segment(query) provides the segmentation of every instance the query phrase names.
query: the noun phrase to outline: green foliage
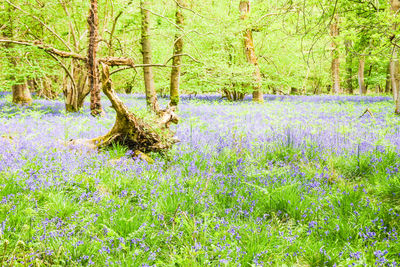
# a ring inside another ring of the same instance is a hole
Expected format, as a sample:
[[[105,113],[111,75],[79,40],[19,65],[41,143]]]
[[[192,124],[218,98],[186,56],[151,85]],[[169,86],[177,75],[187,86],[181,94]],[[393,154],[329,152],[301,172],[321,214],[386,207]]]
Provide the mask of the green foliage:
[[[351,77],[353,86],[357,88],[357,77],[358,59],[362,55],[366,57],[365,83],[370,90],[382,89],[385,85],[387,69],[392,47],[389,37],[396,35],[398,30],[394,30],[392,26],[399,18],[392,15],[387,1],[351,1],[347,0],[331,1],[252,1],[250,17],[244,21],[240,20],[239,1],[217,1],[207,0],[202,2],[186,1],[187,9],[182,10],[186,21],[183,29],[178,29],[174,26],[176,5],[174,1],[151,2],[151,40],[153,48],[153,63],[163,64],[171,59],[175,35],[182,36],[184,41],[184,53],[191,56],[183,56],[181,91],[188,93],[223,92],[225,90],[248,94],[252,91],[254,82],[254,67],[246,62],[243,45],[244,29],[252,29],[256,53],[261,71],[263,91],[267,93],[324,93],[331,84],[330,63],[331,65],[330,42],[334,41],[338,45],[340,61],[351,58],[346,64],[341,64],[342,86],[346,88],[345,77]],[[13,1],[13,4],[21,8],[24,12],[4,4],[0,10],[0,21],[3,26],[6,22],[11,27],[3,27],[2,34],[11,34],[13,39],[39,40],[59,49],[85,54],[87,49],[86,26],[87,2]],[[140,46],[140,18],[139,1],[125,1],[115,3],[99,1],[100,30],[101,38],[99,56],[131,57],[137,63],[141,63]],[[66,75],[60,64],[44,53],[31,48],[16,46],[12,48],[3,46],[0,52],[0,72],[0,91],[8,91],[13,82],[9,75],[14,75],[17,80],[25,80],[47,76],[57,76],[59,92],[61,78]],[[118,91],[135,92],[143,92],[142,69],[121,71],[113,75],[114,86]],[[158,91],[163,94],[167,94],[169,87],[170,68],[155,68],[155,80]],[[329,37],[329,28],[334,12],[339,15],[340,36],[333,40]],[[18,58],[18,65],[10,65],[10,54]],[[63,60],[65,66],[70,66],[70,60]],[[54,33],[41,24],[39,20],[46,24]],[[114,26],[113,39],[109,40]],[[115,18],[120,13],[116,24]]]

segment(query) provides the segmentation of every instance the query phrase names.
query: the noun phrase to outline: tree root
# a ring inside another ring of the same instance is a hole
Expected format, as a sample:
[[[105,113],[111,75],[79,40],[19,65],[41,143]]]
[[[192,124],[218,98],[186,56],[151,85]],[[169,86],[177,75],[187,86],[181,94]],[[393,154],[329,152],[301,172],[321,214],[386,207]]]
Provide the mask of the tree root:
[[[103,64],[102,73],[102,87],[103,91],[110,101],[117,114],[113,128],[106,135],[90,139],[84,139],[70,140],[69,145],[80,145],[92,150],[111,147],[115,144],[121,145],[132,151],[139,151],[137,155],[150,152],[154,152],[161,153],[169,149],[180,140],[174,137],[175,133],[169,129],[171,123],[177,124],[179,119],[175,112],[175,107],[168,107],[158,113],[157,121],[150,125],[145,122],[128,109],[125,104],[121,101],[112,88],[109,70],[109,66]]]

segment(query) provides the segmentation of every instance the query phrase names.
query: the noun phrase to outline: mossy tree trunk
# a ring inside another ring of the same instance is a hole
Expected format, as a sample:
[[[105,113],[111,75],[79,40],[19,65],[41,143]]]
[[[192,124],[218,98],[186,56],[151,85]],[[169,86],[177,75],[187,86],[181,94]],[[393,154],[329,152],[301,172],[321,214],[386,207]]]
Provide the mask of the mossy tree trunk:
[[[147,9],[148,3],[142,0],[141,0],[140,4],[141,14],[141,23],[142,21],[141,30],[141,39],[142,51],[141,49],[143,60],[143,64],[152,65],[152,59],[151,54],[152,52],[150,38],[150,13]],[[154,79],[153,71],[151,65],[143,68],[145,88],[146,100],[148,108],[155,113],[159,113],[159,108],[155,86]]]
[[[99,39],[98,36],[98,7],[97,0],[90,0],[91,4],[89,14],[87,20],[89,28],[89,41],[87,61],[88,76],[90,92],[90,108],[92,116],[98,116],[104,114],[101,104],[100,85],[98,67],[97,56],[98,44]]]
[[[103,64],[102,71],[102,88],[104,93],[109,99],[116,112],[116,119],[113,127],[108,133],[103,136],[88,140],[84,139],[72,140],[69,144],[76,145],[82,145],[92,149],[105,148],[117,143],[133,151],[137,154],[140,152],[162,152],[170,149],[172,145],[178,142],[173,133],[169,128],[169,123],[178,123],[178,117],[175,115],[173,107],[159,113],[158,119],[151,126],[136,116],[133,112],[129,111],[125,104],[121,101],[112,88],[112,85],[110,77],[109,66]]]
[[[32,99],[31,94],[26,82],[20,82],[22,83],[14,84],[12,87],[12,97],[13,95],[12,102],[14,103],[24,105],[29,105],[32,103]]]
[[[253,40],[253,30],[250,28],[246,28],[243,35],[244,39],[244,47],[245,53],[248,63],[254,65],[254,74],[255,82],[253,88],[253,101],[258,102],[264,102],[263,95],[261,84],[262,80],[260,69],[258,63],[258,59],[256,55]],[[240,11],[240,17],[243,22],[250,16],[250,1],[249,0],[245,1],[240,1],[239,9]]]
[[[184,22],[184,17],[182,11],[182,6],[184,5],[183,0],[176,0],[176,25],[180,28],[177,28],[177,32],[175,36],[174,42],[173,61],[173,65],[171,70],[170,89],[170,106],[177,106],[179,102],[179,91],[180,81],[181,69],[183,46],[184,45],[183,38],[183,33],[181,34],[178,32],[182,29]]]

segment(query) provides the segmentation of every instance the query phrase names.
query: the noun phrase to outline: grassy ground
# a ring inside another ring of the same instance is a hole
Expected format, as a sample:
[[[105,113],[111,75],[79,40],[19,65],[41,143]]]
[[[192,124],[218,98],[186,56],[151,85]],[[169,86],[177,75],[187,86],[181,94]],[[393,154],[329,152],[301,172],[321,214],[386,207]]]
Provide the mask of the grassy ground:
[[[392,115],[393,103],[381,98],[294,97],[272,99],[263,104],[221,102],[211,99],[183,101],[180,110],[182,123],[177,126],[177,135],[182,141],[167,156],[152,155],[156,162],[152,165],[129,158],[129,152],[120,147],[97,154],[65,148],[58,140],[82,137],[96,137],[112,127],[113,111],[107,107],[108,116],[100,120],[89,117],[87,112],[80,114],[64,114],[62,102],[36,101],[32,108],[20,109],[7,103],[7,98],[0,100],[0,265],[55,265],[84,266],[88,265],[157,266],[267,266],[271,265],[324,266],[366,265],[397,266],[400,262],[399,228],[400,224],[400,119]],[[143,107],[144,100],[125,95],[125,100],[132,109],[137,110]],[[358,118],[368,106],[374,114],[374,119],[368,115]]]

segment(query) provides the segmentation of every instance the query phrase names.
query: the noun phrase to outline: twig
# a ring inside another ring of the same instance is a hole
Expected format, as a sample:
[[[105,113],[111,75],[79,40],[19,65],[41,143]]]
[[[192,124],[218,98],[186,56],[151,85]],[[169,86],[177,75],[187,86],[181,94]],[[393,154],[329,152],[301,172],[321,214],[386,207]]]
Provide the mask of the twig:
[[[210,19],[208,18],[207,18],[193,10],[187,7],[180,3],[178,2],[180,1],[175,0],[174,1],[177,5],[178,7],[182,9],[187,10],[200,17],[206,19]]]
[[[136,68],[134,68],[130,66],[126,66],[112,71],[111,70],[110,75],[112,75],[118,72],[129,69],[133,69],[132,68],[137,72]]]

